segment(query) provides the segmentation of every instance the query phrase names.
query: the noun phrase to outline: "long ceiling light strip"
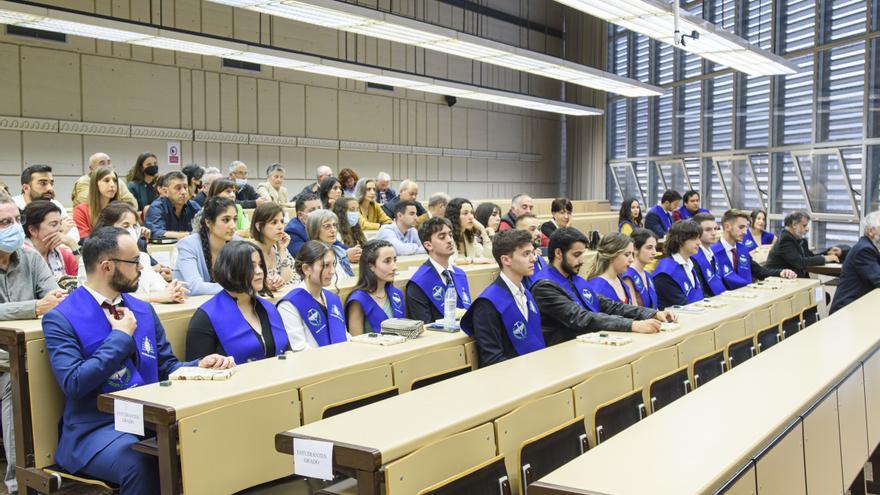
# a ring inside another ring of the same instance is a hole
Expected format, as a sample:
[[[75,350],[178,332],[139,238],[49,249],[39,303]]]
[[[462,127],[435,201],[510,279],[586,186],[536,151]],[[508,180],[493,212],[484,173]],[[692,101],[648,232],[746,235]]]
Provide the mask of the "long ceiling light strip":
[[[632,31],[671,45],[709,60],[753,76],[796,74],[799,68],[795,64],[780,56],[752,45],[744,39],[696,16],[680,11],[680,32],[688,34],[694,32],[699,34],[698,39],[688,39],[685,44],[676,44],[674,37],[675,30],[673,8],[670,4],[660,0],[556,0],[557,2]]]
[[[334,0],[208,0],[213,2],[320,26],[383,39],[445,53],[563,81],[582,86],[632,97],[661,95],[664,89],[635,80],[529,50],[519,48],[420,21]]]
[[[592,116],[604,114],[601,109],[504,91],[424,77],[407,73],[321,58],[314,56],[212,38],[114,20],[0,0],[0,23],[97,39],[208,56],[216,56],[275,67],[393,86],[415,90],[507,105],[515,107],[576,116]]]

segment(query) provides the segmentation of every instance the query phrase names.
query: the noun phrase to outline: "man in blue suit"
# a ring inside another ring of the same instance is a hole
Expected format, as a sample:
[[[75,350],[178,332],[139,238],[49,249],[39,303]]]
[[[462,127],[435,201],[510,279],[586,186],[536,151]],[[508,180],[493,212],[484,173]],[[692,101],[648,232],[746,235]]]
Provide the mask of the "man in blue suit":
[[[285,228],[285,232],[289,235],[291,240],[287,248],[291,255],[295,258],[303,245],[309,240],[305,224],[306,217],[312,212],[323,207],[320,198],[316,195],[312,193],[304,193],[297,196],[295,204],[296,213],[296,217],[290,220]]]
[[[114,416],[97,411],[97,395],[166,380],[171,372],[182,366],[197,366],[207,368],[227,368],[235,365],[233,359],[214,354],[194,362],[180,363],[173,354],[158,316],[150,305],[129,295],[137,289],[140,275],[139,253],[135,240],[122,228],[106,227],[93,232],[83,245],[82,254],[88,278],[86,284],[72,291],[62,303],[43,317],[43,329],[52,369],[66,399],[55,460],[66,470],[118,484],[123,495],[159,493],[156,457],[131,450],[131,445],[141,440],[136,436],[114,430]]]
[[[847,255],[843,264],[839,283],[830,310],[833,313],[876,288],[880,288],[880,212],[872,212],[865,217],[862,222],[863,235]]]

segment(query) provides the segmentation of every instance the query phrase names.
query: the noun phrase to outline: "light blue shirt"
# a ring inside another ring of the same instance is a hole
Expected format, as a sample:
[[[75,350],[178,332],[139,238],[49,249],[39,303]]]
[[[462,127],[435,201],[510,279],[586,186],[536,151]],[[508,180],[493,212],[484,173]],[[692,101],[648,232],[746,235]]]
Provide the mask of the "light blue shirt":
[[[388,241],[395,249],[398,256],[421,254],[427,254],[418,236],[418,231],[414,228],[409,228],[405,234],[401,232],[396,223],[396,221],[390,224],[382,225],[374,238]]]

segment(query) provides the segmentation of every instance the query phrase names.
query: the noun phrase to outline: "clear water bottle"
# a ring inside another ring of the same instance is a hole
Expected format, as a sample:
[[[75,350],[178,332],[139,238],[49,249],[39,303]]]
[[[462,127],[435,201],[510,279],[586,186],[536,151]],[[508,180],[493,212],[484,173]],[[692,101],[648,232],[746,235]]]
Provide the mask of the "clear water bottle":
[[[82,287],[85,283],[87,278],[86,274],[86,270],[82,256],[80,256],[78,262],[77,285],[78,287]]]
[[[444,326],[450,328],[456,326],[456,317],[457,295],[454,285],[451,283],[448,284],[445,292],[444,305],[444,318],[443,322]]]

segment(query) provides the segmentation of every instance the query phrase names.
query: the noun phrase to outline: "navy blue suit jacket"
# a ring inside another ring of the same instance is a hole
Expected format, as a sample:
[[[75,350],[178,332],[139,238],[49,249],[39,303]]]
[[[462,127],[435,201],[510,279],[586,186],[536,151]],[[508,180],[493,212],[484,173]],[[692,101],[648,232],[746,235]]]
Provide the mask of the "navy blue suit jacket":
[[[874,289],[880,287],[880,252],[869,238],[862,236],[852,249],[848,253],[842,266],[840,281],[836,291],[830,311],[832,313],[838,310]]]
[[[287,248],[291,255],[295,258],[303,245],[309,240],[305,225],[300,221],[298,217],[295,217],[289,221],[284,230],[289,235],[291,240]]]

